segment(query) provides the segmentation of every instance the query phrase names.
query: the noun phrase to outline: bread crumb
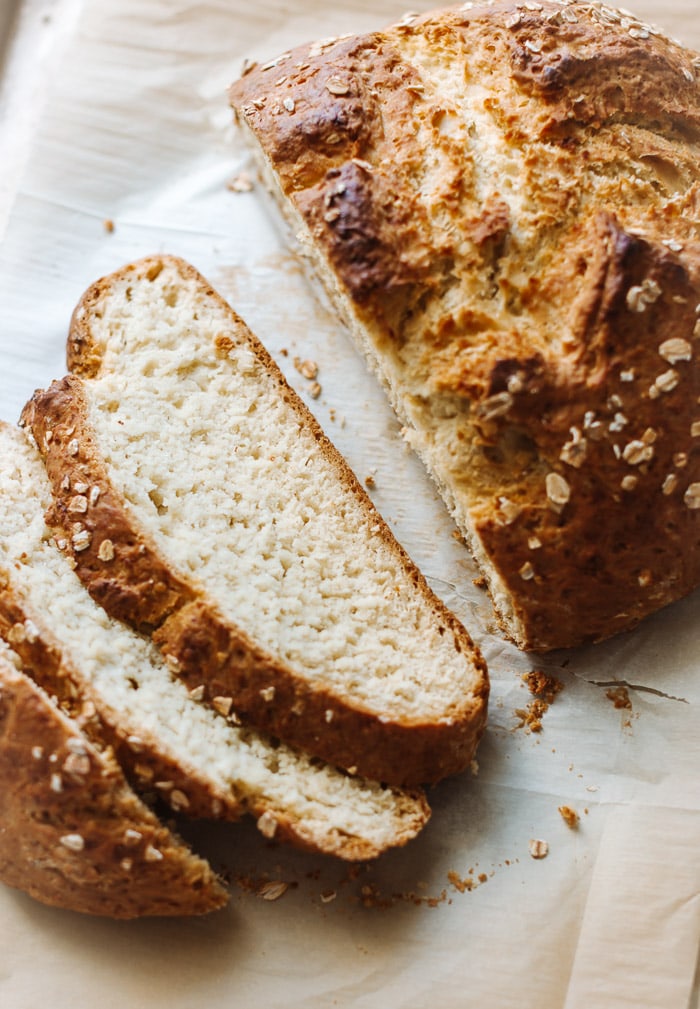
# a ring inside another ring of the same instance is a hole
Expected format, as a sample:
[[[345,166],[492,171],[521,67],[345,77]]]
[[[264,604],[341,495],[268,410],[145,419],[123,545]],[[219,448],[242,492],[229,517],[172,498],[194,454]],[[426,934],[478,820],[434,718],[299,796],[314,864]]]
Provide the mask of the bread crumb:
[[[238,193],[243,193],[252,191],[254,187],[253,180],[248,172],[242,171],[232,178],[227,184],[226,188],[230,191]]]
[[[539,670],[532,670],[522,675],[521,679],[527,686],[531,694],[540,698],[548,704],[552,704],[557,694],[563,689],[563,683],[554,676],[545,673]]]
[[[579,818],[578,813],[572,808],[566,805],[558,806],[558,811],[562,818],[569,828],[574,829],[578,828]]]
[[[529,703],[526,709],[516,709],[515,714],[520,720],[515,729],[525,728],[527,732],[538,733],[542,731],[542,718],[548,709],[549,705],[541,700],[537,699]]]
[[[529,853],[533,859],[540,860],[548,856],[549,848],[548,842],[540,839],[530,839],[528,847]]]
[[[447,875],[448,880],[457,891],[461,893],[467,892],[473,890],[476,884],[472,876],[461,877],[456,871],[450,871]]]
[[[278,899],[284,895],[289,887],[288,883],[281,881],[268,881],[261,885],[257,892],[262,899],[268,901],[273,901]]]
[[[606,697],[613,702],[613,706],[617,709],[632,709],[632,704],[629,695],[627,687],[623,686],[619,686],[606,691]]]
[[[374,489],[376,486],[376,481],[374,476],[371,474],[365,478],[365,484],[368,489]]]
[[[294,368],[305,378],[311,381],[317,378],[318,372],[318,364],[314,361],[309,359],[303,360],[297,357],[293,359]]]
[[[103,222],[103,227],[105,231],[110,234],[114,232],[115,228],[114,222],[111,218],[106,218]]]

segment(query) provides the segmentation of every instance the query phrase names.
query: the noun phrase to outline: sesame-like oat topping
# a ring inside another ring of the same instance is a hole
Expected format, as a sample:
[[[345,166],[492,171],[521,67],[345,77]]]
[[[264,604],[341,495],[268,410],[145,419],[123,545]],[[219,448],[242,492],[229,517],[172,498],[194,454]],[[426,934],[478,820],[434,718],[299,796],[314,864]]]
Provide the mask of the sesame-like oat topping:
[[[84,850],[85,844],[84,838],[79,833],[70,833],[60,837],[59,842],[62,846],[73,852],[80,852]]]
[[[568,503],[571,493],[570,486],[564,477],[554,471],[547,474],[545,482],[547,499],[556,510],[560,510]]]
[[[694,510],[700,508],[700,482],[694,482],[689,485],[684,494],[684,502],[689,509]]]
[[[533,565],[528,561],[523,564],[519,570],[520,577],[524,580],[530,580],[534,578],[535,573]]]
[[[660,356],[667,360],[670,364],[674,364],[680,361],[689,361],[692,357],[692,346],[687,340],[677,337],[666,340],[660,345],[658,349]]]
[[[267,809],[257,820],[257,827],[264,837],[271,839],[274,837],[278,826],[278,822],[275,816]]]
[[[98,558],[104,562],[108,562],[114,559],[115,553],[113,541],[107,538],[102,541],[98,549]]]
[[[87,530],[83,529],[76,533],[72,537],[72,544],[75,551],[78,552],[85,550],[90,546],[92,539],[92,534]]]

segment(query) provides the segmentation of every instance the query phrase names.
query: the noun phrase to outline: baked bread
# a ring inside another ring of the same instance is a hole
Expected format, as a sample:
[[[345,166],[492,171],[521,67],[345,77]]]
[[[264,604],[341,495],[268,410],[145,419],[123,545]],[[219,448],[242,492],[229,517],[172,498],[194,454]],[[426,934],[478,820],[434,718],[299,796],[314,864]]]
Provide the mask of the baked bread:
[[[409,441],[427,466],[483,572],[503,629],[522,648],[541,650],[573,646],[631,628],[646,615],[691,591],[700,581],[700,421],[697,338],[700,334],[700,58],[630,15],[595,1],[497,2],[408,16],[385,31],[305,45],[247,73],[231,90],[232,105],[258,155],[265,178],[361,349],[383,381]]]
[[[149,641],[106,615],[89,595],[73,571],[71,558],[55,545],[43,517],[51,502],[51,492],[40,455],[20,430],[0,424],[0,636],[10,643],[40,686],[54,696],[96,747],[109,747],[138,791],[159,797],[173,811],[187,816],[230,820],[252,813],[263,835],[350,860],[372,858],[415,837],[430,815],[424,797],[353,778],[246,728],[235,726],[227,716],[199,702],[170,671],[157,648]]]
[[[20,658],[0,640],[0,881],[29,893],[43,903],[90,914],[122,918],[202,914],[223,907],[229,896],[206,862],[197,857],[165,827],[131,790],[110,753],[98,751],[78,728],[21,669]]]
[[[436,598],[381,519],[352,473],[261,345],[194,268],[173,257],[154,257],[128,266],[91,287],[76,310],[69,340],[70,376],[35,395],[23,414],[45,459],[55,498],[51,522],[60,528],[81,580],[110,614],[151,632],[176,673],[208,703],[223,704],[249,723],[334,764],[373,779],[403,785],[434,781],[468,766],[485,723],[488,681],[484,662],[462,626]]]

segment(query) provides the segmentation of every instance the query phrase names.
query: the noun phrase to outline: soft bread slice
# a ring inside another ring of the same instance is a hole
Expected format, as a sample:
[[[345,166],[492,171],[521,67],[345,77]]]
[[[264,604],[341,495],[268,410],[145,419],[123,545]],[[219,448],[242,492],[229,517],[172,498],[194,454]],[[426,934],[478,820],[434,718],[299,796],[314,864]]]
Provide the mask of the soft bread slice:
[[[128,266],[91,287],[76,310],[69,340],[69,363],[76,373],[36,394],[24,413],[45,458],[56,501],[52,520],[61,527],[81,580],[111,614],[151,631],[178,675],[208,700],[230,705],[251,723],[340,766],[378,780],[402,784],[433,781],[468,766],[485,723],[488,681],[484,662],[463,627],[439,601],[396,541],[349,469],[255,337],[194,269],[176,258],[155,257]]]
[[[700,234],[697,205],[700,146],[699,58],[626,12],[599,3],[495,1],[409,16],[383,31],[316,42],[250,69],[230,90],[234,110],[259,159],[264,177],[358,345],[386,387],[410,443],[422,458],[483,570],[503,629],[520,647],[537,650],[568,647],[623,631],[700,584],[699,332]]]
[[[0,632],[45,689],[55,695],[97,744],[109,744],[136,787],[159,796],[177,812],[190,816],[235,819],[245,813],[253,814],[263,835],[351,860],[373,858],[389,847],[406,843],[420,830],[430,816],[424,797],[351,777],[282,744],[272,743],[251,729],[238,727],[228,718],[190,696],[184,683],[174,676],[153,643],[107,615],[89,595],[74,572],[72,559],[56,546],[43,518],[52,498],[42,459],[21,430],[0,424]]]
[[[4,642],[0,643],[0,880],[46,904],[85,913],[120,918],[203,914],[224,906],[229,896],[206,862],[197,857],[165,827],[132,791],[112,756],[98,751],[80,730],[21,669],[21,660]]]

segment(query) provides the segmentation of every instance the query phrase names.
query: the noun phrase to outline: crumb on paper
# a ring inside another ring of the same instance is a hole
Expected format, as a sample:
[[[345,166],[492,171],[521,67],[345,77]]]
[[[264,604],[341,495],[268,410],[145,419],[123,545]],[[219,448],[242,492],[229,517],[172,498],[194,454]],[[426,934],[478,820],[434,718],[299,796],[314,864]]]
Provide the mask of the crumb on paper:
[[[524,674],[521,678],[528,688],[531,694],[545,701],[548,705],[553,703],[554,699],[563,688],[563,683],[556,677],[539,670],[532,670]]]
[[[330,902],[336,899],[337,895],[337,891],[330,889],[321,892],[320,895],[321,902],[325,904]]]
[[[579,822],[579,814],[571,807],[566,805],[558,806],[558,811],[566,824],[571,829],[577,829]]]
[[[515,714],[520,720],[515,729],[525,728],[527,733],[539,733],[543,730],[542,719],[557,695],[563,688],[563,684],[555,677],[538,670],[532,670],[520,676],[534,698],[525,708],[516,709]]]
[[[606,697],[612,702],[615,709],[632,709],[632,705],[627,687],[622,685],[606,690]]]
[[[538,860],[544,859],[548,854],[549,850],[549,846],[547,841],[540,839],[530,839],[528,846],[529,853],[533,859]]]
[[[110,218],[106,218],[103,222],[103,227],[105,231],[110,234],[114,232],[115,228],[114,221]]]
[[[226,187],[229,191],[237,193],[246,193],[252,191],[254,187],[253,179],[249,173],[245,171],[241,171],[228,182]]]
[[[257,892],[262,899],[268,901],[274,901],[280,898],[285,894],[289,887],[288,883],[281,881],[268,881],[261,886]]]
[[[374,489],[376,486],[376,482],[375,477],[370,473],[365,479],[365,484],[368,489]]]
[[[305,378],[311,381],[317,378],[319,368],[317,362],[309,359],[303,360],[296,356],[293,360],[294,368]]]
[[[321,384],[317,382],[313,382],[309,388],[309,394],[312,399],[317,399],[320,397],[322,390]]]
[[[549,705],[545,702],[535,698],[525,709],[515,709],[515,714],[520,720],[515,729],[525,728],[526,732],[531,733],[538,733],[542,731],[542,718],[548,709]]]
[[[450,871],[447,875],[448,880],[453,887],[460,893],[468,892],[474,889],[477,884],[475,882],[473,876],[469,875],[462,877],[455,871]]]

